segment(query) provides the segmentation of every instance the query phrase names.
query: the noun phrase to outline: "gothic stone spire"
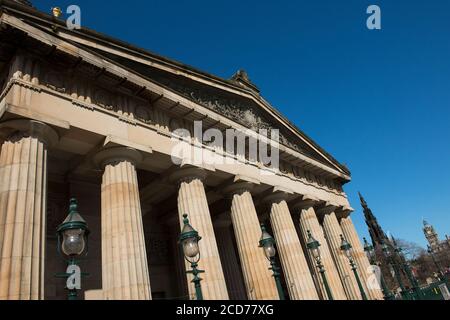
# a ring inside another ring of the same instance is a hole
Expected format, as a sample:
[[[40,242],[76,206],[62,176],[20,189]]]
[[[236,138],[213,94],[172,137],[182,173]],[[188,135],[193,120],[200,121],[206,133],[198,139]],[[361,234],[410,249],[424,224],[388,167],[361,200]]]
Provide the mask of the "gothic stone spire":
[[[369,229],[369,231],[374,247],[378,246],[387,241],[388,241],[388,239],[385,233],[379,224],[376,218],[369,207],[363,196],[359,193],[360,198],[364,213],[366,223]]]

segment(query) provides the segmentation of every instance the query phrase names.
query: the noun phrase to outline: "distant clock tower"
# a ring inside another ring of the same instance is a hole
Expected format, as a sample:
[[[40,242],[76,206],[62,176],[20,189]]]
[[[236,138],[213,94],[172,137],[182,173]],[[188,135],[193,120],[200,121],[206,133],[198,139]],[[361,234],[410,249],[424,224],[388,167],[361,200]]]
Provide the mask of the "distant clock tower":
[[[439,252],[441,249],[441,247],[438,235],[433,226],[429,224],[425,219],[422,224],[424,224],[423,231],[431,249],[432,249],[433,252]]]

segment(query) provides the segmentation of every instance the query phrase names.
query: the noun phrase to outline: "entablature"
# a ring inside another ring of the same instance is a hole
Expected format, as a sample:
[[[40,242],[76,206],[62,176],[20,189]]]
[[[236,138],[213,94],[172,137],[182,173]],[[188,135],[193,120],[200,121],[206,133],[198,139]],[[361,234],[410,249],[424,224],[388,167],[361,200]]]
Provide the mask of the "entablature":
[[[224,116],[160,86],[124,67],[101,58],[85,49],[81,49],[44,32],[14,17],[2,13],[2,22],[22,31],[20,41],[22,45],[22,62],[17,58],[11,67],[9,80],[2,85],[5,93],[13,80],[22,86],[31,85],[36,91],[45,90],[71,100],[74,105],[92,110],[99,109],[110,114],[131,125],[147,126],[169,136],[175,128],[185,128],[192,131],[193,121],[202,121],[204,129],[216,128],[221,131],[231,128],[244,131],[248,129]],[[335,189],[342,193],[342,184],[350,180],[349,176],[299,152],[280,144],[280,174],[328,189]],[[14,74],[21,68],[21,74]],[[14,31],[14,38],[19,35]],[[6,32],[4,27],[1,36]],[[244,159],[244,163],[248,163],[248,159]]]

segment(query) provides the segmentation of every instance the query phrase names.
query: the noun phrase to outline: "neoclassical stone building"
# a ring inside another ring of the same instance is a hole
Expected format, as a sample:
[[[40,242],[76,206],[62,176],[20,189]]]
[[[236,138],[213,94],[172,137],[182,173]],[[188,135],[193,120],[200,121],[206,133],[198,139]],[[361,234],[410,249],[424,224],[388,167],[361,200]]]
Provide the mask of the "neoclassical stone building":
[[[322,259],[334,298],[342,300],[359,300],[361,296],[347,259],[340,249],[342,234],[353,245],[355,258],[364,287],[370,299],[383,299],[380,290],[370,284],[373,275],[350,216],[352,210],[342,186],[351,180],[349,171],[266,102],[244,72],[238,72],[231,80],[225,80],[86,29],[68,30],[63,21],[38,11],[23,1],[2,0],[0,9],[0,299],[65,299],[64,282],[54,274],[65,270],[65,264],[56,251],[56,227],[66,218],[70,198],[78,199],[80,212],[91,228],[88,256],[80,266],[92,275],[82,281],[86,299],[194,299],[194,292],[178,242],[183,214],[188,214],[191,222],[203,238],[200,242],[203,292],[205,299],[278,299],[277,293],[268,262],[258,244],[261,234],[260,224],[265,222],[276,240],[286,294],[293,300],[327,298],[322,281],[312,257],[305,248],[308,229],[321,244]],[[260,129],[279,129],[279,143],[275,144],[280,164],[275,168],[248,154],[248,148],[233,153],[195,138],[194,122],[201,122],[203,129],[224,132],[228,129],[256,132]],[[194,163],[183,158],[175,165],[172,155],[178,140],[226,162]],[[191,133],[192,137],[175,139],[173,132],[181,127]]]

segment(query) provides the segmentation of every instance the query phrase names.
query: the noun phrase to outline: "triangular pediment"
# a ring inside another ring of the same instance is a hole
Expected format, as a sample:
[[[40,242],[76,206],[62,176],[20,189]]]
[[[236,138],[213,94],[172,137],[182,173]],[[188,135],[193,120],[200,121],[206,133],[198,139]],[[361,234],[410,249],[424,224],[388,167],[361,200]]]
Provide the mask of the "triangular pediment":
[[[102,50],[98,49],[93,49],[97,53],[131,69],[163,86],[171,89],[184,97],[225,116],[250,129],[257,131],[260,129],[278,129],[280,132],[280,143],[287,147],[306,155],[318,161],[327,165],[334,164],[343,169],[341,165],[312,141],[307,138],[303,139],[301,135],[305,136],[299,129],[294,127],[300,137],[283,123],[280,118],[274,116],[267,107],[257,91],[250,89],[250,92],[236,93],[234,87],[227,91],[226,86],[220,87],[213,84],[206,83],[178,73],[172,72],[147,64]],[[234,85],[233,80],[224,80],[222,81],[228,85]],[[269,108],[274,109],[270,105]]]
[[[228,118],[245,127],[256,131],[260,129],[278,129],[280,133],[280,143],[286,147],[300,153],[341,173],[345,176],[349,175],[348,169],[337,161],[298,128],[291,123],[261,97],[257,88],[248,78],[246,74],[241,74],[229,80],[219,78],[187,66],[153,54],[144,50],[136,48],[86,29],[75,31],[66,30],[64,24],[58,22],[57,28],[61,32],[51,33],[56,21],[47,15],[30,8],[27,13],[33,26],[42,26],[41,32],[47,32],[52,36],[58,36],[62,41],[66,41],[70,44],[126,69],[171,91],[186,99]],[[35,20],[32,15],[33,11],[41,19]],[[28,19],[22,19],[25,23]]]

